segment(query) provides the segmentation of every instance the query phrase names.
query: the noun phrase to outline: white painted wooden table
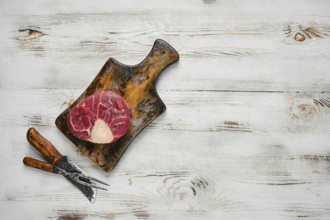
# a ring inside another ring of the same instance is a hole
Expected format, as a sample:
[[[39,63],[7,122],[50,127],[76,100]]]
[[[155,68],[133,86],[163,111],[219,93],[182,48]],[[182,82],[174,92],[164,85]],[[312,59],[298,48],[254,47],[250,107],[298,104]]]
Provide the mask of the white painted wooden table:
[[[269,1],[261,0],[239,1],[220,0],[164,1],[40,1],[2,1],[0,5],[0,68],[0,134],[1,140],[0,173],[0,219],[301,219],[330,219],[330,5],[330,1],[314,0]],[[157,89],[168,110],[156,120],[134,140],[112,173],[103,172],[76,149],[54,125],[55,118],[84,91],[108,58],[112,57],[126,64],[137,64],[147,55],[154,41],[162,38],[176,48],[180,55],[179,62],[164,72],[159,79]],[[92,204],[72,185],[61,177],[25,167],[21,161],[24,156],[41,157],[27,142],[25,136],[30,126],[35,127],[56,145],[62,153],[68,155],[89,174],[108,182],[111,186],[109,192],[99,192],[96,202]]]

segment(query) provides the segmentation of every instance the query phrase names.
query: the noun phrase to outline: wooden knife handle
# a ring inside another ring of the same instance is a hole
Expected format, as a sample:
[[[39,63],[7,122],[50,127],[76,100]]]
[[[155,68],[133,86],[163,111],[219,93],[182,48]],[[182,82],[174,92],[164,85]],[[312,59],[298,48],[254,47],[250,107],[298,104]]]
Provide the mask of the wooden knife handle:
[[[42,170],[48,172],[52,172],[53,166],[51,164],[38,160],[35,159],[30,157],[26,157],[23,159],[23,163],[28,166],[34,168]]]
[[[52,143],[39,134],[34,128],[30,128],[27,133],[27,139],[32,146],[39,151],[42,155],[46,157],[51,164],[54,165],[56,161],[62,157],[62,156],[58,150],[52,145]]]

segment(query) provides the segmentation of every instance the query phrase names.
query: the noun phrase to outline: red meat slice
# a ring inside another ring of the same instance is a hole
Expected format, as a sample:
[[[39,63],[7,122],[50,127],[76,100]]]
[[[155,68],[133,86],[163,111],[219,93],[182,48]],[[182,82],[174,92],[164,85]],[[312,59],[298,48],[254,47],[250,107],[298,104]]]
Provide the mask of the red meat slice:
[[[84,99],[69,111],[67,118],[67,124],[70,132],[79,139],[101,144],[114,142],[126,133],[129,127],[130,121],[130,112],[127,104],[123,98],[115,92],[109,91],[103,91],[99,92],[96,92]]]

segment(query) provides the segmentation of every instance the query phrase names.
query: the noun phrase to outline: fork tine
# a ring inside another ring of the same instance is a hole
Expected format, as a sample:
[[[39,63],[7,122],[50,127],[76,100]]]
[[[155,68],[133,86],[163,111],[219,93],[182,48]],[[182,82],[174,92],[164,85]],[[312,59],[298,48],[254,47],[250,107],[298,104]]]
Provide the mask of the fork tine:
[[[65,171],[63,171],[64,176],[65,175],[68,175],[71,179],[80,184],[83,185],[90,187],[99,189],[107,191],[107,189],[102,187],[97,186],[92,180],[94,179],[98,181],[100,181],[94,178],[90,178],[90,177],[84,174],[80,173],[75,173],[77,172],[72,173],[68,173]],[[102,182],[103,184],[108,185],[108,184]]]
[[[80,184],[91,187],[103,190],[108,191],[106,188],[100,187],[95,184],[95,183],[91,181],[91,183],[86,182],[80,179],[80,177],[79,177],[74,180]],[[83,178],[85,178],[84,176]]]
[[[88,177],[89,179],[104,185],[110,186],[110,185],[104,182],[93,177]]]
[[[94,185],[95,184],[91,184],[92,186],[90,187],[96,188],[101,190],[108,191],[108,189]]]
[[[87,175],[83,174],[79,174],[79,177],[86,178],[84,179],[89,179],[91,182],[93,180],[94,181],[104,185],[110,186],[110,185],[100,180],[93,177],[91,177]]]

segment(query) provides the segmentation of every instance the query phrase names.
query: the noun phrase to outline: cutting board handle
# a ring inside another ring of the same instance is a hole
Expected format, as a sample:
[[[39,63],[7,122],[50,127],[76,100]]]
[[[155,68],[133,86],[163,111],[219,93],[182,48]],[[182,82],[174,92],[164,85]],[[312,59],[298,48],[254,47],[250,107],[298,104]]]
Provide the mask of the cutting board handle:
[[[161,72],[168,66],[179,59],[179,55],[178,53],[173,47],[163,40],[159,39],[157,39],[154,43],[152,48],[150,52],[146,58],[139,64],[137,70],[137,74],[140,71],[141,74],[145,75],[147,80],[145,81],[151,81],[149,82],[155,83],[156,80],[160,72]]]

